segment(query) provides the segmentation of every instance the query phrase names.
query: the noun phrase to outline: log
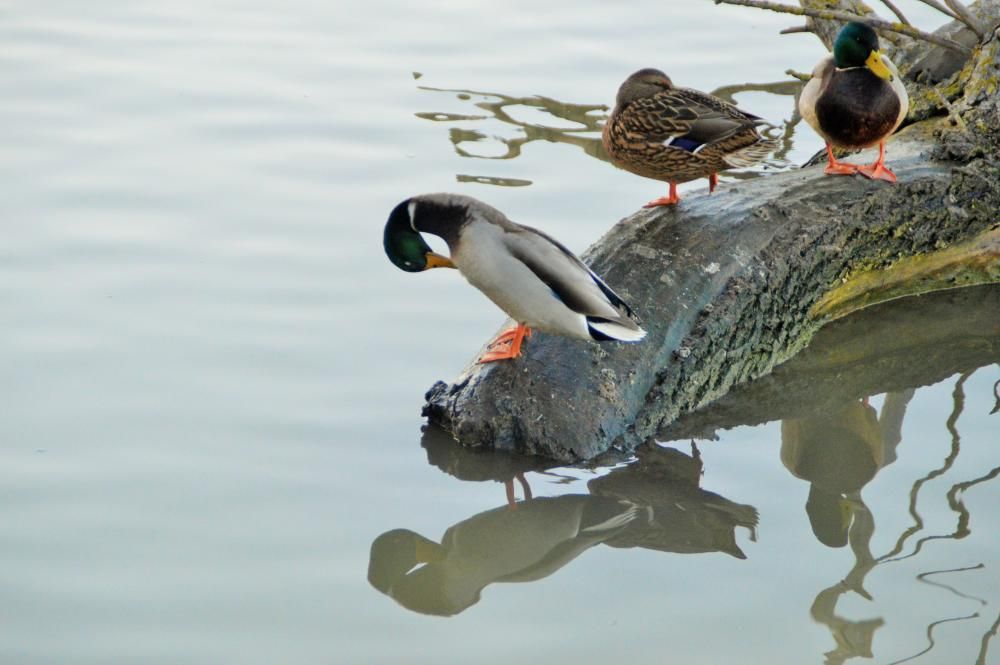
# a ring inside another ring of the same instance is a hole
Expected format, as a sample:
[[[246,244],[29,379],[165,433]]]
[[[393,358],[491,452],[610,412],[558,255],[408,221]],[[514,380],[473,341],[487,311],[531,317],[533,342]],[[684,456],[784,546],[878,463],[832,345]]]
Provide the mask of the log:
[[[634,308],[650,333],[640,345],[594,344],[536,333],[517,361],[468,366],[451,385],[439,381],[428,391],[424,414],[463,445],[517,451],[574,463],[611,450],[629,451],[671,425],[678,417],[723,396],[735,386],[763,376],[804,348],[819,328],[844,313],[879,301],[958,285],[1000,282],[1000,218],[1000,38],[995,30],[959,73],[961,95],[948,104],[948,117],[935,116],[909,125],[889,142],[889,162],[899,179],[897,186],[855,177],[825,177],[819,167],[803,168],[729,185],[712,195],[687,196],[678,208],[642,210],[619,222],[583,256]],[[855,159],[874,161],[873,150]]]
[[[735,389],[703,409],[684,415],[656,433],[659,442],[716,438],[716,430],[790,419],[810,419],[836,412],[870,395],[901,393],[1000,361],[1000,285],[992,284],[960,288],[886,302],[825,326],[815,335],[808,348],[761,379]]]

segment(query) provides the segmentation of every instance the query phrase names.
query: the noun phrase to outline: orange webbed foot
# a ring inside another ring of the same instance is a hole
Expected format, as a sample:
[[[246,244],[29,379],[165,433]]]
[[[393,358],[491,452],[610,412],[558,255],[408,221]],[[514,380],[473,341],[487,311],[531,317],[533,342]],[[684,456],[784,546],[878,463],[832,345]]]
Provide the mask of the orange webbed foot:
[[[671,182],[668,195],[664,197],[657,198],[649,202],[642,207],[646,208],[676,205],[680,200],[676,190],[676,183]]]
[[[865,165],[857,167],[857,172],[868,178],[881,180],[893,183],[897,182],[897,178],[893,172],[881,163],[876,162],[870,165]]]
[[[858,167],[858,172],[862,175],[868,178],[882,180],[893,183],[897,182],[897,178],[893,172],[885,166],[884,162],[885,158],[885,142],[879,143],[879,155],[876,161],[870,165],[865,165]]]
[[[824,171],[825,175],[852,175],[859,172],[860,167],[853,164],[842,162],[835,162],[827,165]]]
[[[842,162],[838,162],[833,155],[831,144],[827,144],[826,149],[828,157],[828,164],[824,171],[825,175],[852,175],[858,172],[858,165]]]
[[[523,340],[531,335],[531,329],[522,324],[518,324],[515,328],[509,329],[501,333],[489,344],[485,353],[478,359],[477,363],[484,363],[515,358],[519,356]]]

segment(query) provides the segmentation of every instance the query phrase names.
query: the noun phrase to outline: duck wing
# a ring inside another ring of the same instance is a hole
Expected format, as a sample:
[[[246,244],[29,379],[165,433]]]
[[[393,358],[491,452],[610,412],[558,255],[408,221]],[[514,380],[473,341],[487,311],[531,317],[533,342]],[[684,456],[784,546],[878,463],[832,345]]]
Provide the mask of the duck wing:
[[[769,124],[757,116],[747,113],[724,101],[696,90],[684,88],[675,88],[649,97],[636,100],[629,105],[623,117],[627,129],[645,134],[650,142],[657,142],[694,152],[705,146],[722,142],[739,133],[748,130],[755,135],[754,127]]]
[[[510,254],[527,266],[535,276],[547,286],[555,297],[572,311],[585,317],[595,339],[611,338],[626,341],[635,341],[645,336],[645,331],[640,327],[632,310],[608,285],[567,248],[543,232],[533,228],[519,225],[515,228],[508,228],[503,240]]]

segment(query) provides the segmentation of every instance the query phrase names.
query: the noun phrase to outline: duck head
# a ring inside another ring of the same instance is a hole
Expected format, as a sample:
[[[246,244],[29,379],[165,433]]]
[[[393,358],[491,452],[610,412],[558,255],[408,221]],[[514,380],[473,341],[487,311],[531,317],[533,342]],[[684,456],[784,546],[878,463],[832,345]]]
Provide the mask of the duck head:
[[[427,214],[419,198],[414,197],[398,204],[391,213],[384,229],[383,245],[386,255],[393,264],[402,270],[409,272],[419,272],[434,268],[455,267],[450,259],[434,252],[420,234],[421,229],[432,233],[432,228],[423,228],[418,225],[418,220],[422,221]]]
[[[671,80],[664,72],[654,68],[644,68],[632,74],[623,82],[618,91],[616,99],[617,105],[620,109],[636,99],[646,98],[674,87]]]
[[[883,55],[879,49],[878,36],[872,28],[860,22],[850,22],[841,29],[834,44],[833,55],[837,67],[841,69],[857,67],[866,67],[881,79],[892,81],[893,74],[883,61]]]

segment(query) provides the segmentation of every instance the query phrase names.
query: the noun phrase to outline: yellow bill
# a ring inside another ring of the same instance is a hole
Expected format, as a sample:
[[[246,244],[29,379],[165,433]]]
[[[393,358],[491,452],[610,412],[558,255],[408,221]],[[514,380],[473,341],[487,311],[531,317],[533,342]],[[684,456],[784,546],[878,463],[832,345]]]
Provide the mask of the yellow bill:
[[[866,61],[866,66],[877,76],[885,80],[891,81],[894,76],[883,60],[881,50],[873,50],[870,54]]]
[[[454,268],[456,267],[448,257],[432,252],[428,252],[425,254],[426,264],[425,270],[435,268]]]

